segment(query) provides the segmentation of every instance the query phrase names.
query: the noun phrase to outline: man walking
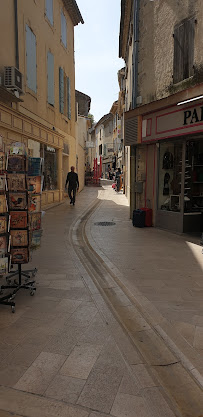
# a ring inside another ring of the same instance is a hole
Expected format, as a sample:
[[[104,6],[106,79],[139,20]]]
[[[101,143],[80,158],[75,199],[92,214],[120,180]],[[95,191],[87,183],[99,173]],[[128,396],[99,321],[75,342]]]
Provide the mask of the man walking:
[[[75,168],[74,166],[71,166],[71,171],[68,173],[65,186],[66,187],[68,183],[68,193],[70,200],[70,204],[75,204],[76,188],[77,190],[79,189],[79,185],[78,174],[74,172]]]

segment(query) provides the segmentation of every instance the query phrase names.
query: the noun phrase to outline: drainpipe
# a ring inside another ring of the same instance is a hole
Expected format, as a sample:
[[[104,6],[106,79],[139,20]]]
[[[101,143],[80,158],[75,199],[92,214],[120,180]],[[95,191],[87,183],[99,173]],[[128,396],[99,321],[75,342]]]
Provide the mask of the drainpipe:
[[[138,57],[139,37],[139,18],[140,4],[140,0],[134,0],[134,4],[133,17],[134,21],[133,22],[133,28],[134,34],[133,32],[134,38],[133,57],[133,78],[132,107],[136,109],[137,104],[136,101],[137,97],[138,83]]]
[[[18,34],[18,5],[17,0],[14,0],[14,11],[15,27],[15,56],[16,64],[16,68],[19,69],[19,51]]]

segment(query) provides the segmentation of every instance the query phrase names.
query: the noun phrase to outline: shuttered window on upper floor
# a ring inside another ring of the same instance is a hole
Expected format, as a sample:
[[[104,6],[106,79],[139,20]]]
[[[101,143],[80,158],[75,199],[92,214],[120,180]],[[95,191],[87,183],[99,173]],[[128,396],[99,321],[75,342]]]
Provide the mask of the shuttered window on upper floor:
[[[48,98],[48,103],[54,106],[54,57],[52,53],[48,51],[47,58],[47,80]]]
[[[173,83],[177,83],[186,79],[192,76],[194,72],[193,66],[194,62],[194,46],[195,24],[195,18],[190,19],[186,20],[179,25],[175,27],[174,32],[174,58],[173,79]]]
[[[61,10],[61,37],[62,43],[63,43],[66,48],[67,46],[67,25],[66,18],[63,12],[63,10]]]
[[[37,91],[37,69],[36,48],[36,37],[27,24],[26,26],[26,73],[27,85],[30,89],[36,93]]]
[[[48,19],[52,26],[53,26],[53,0],[46,0],[46,15]]]
[[[60,113],[64,114],[64,72],[62,68],[60,66],[59,71],[59,109]]]
[[[71,86],[70,79],[71,78],[67,77],[67,116],[70,121],[71,119]]]

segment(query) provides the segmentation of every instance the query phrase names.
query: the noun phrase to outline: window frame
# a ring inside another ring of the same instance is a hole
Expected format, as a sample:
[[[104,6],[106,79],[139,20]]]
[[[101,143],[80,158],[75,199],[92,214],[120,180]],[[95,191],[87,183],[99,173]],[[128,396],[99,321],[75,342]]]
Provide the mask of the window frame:
[[[67,48],[67,22],[66,17],[64,13],[63,9],[61,9],[61,41],[63,45],[65,48],[66,50]],[[64,35],[64,31],[65,29],[65,33]],[[64,42],[65,40],[65,44]]]
[[[51,26],[54,26],[54,9],[53,5],[54,7],[53,2],[55,0],[45,0],[45,15],[47,19]],[[51,2],[52,8],[51,6],[52,10],[52,22],[49,17],[50,17],[48,13],[47,12],[48,8],[47,7],[48,2]]]
[[[26,24],[25,27],[26,34],[25,39],[26,49],[25,47],[26,61],[26,84],[27,88],[33,92],[35,94],[37,94],[37,42],[36,35],[28,24]],[[31,49],[31,45],[34,45],[34,49],[33,53],[34,59],[34,63],[33,65],[32,58],[30,62],[28,61],[30,56],[32,56]],[[33,40],[32,39],[34,40],[34,44],[32,44],[28,42]],[[30,33],[30,39],[28,37]]]

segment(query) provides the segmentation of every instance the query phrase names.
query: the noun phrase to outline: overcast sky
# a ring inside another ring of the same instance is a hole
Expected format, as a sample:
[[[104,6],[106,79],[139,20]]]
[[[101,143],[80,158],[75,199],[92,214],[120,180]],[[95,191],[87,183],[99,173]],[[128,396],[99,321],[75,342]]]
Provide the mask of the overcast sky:
[[[118,58],[120,17],[120,0],[76,0],[85,23],[75,27],[75,56],[76,78],[76,89],[90,96],[91,98],[91,107],[90,112],[94,115],[95,121],[98,121],[103,115],[108,113],[114,101],[118,100],[118,94],[119,88],[117,78],[117,71],[124,66],[124,61]]]

